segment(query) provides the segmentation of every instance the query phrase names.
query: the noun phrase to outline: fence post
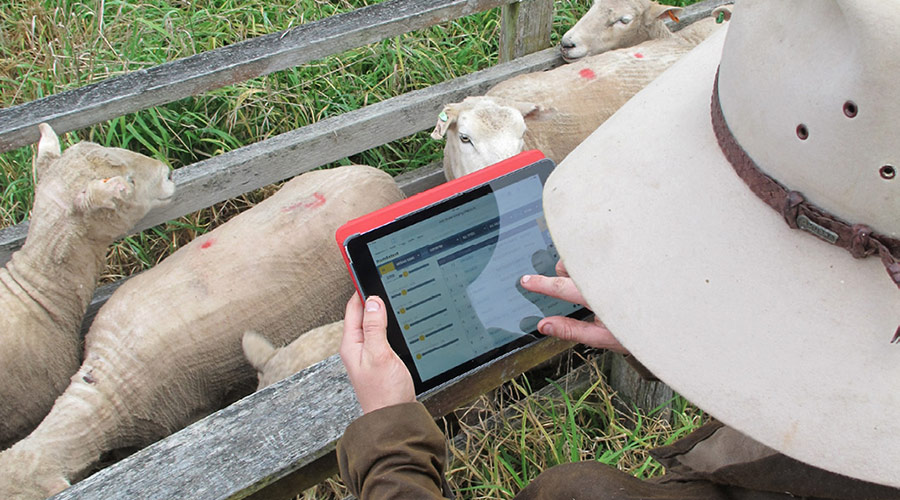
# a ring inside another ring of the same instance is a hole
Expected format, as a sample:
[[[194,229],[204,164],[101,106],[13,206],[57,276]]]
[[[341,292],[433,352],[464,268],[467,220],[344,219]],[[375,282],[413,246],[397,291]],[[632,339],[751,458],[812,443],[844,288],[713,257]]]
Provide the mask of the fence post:
[[[501,12],[501,29],[499,62],[506,62],[524,55],[544,49],[550,46],[550,36],[553,18],[553,0],[519,0],[519,1],[503,6]]]

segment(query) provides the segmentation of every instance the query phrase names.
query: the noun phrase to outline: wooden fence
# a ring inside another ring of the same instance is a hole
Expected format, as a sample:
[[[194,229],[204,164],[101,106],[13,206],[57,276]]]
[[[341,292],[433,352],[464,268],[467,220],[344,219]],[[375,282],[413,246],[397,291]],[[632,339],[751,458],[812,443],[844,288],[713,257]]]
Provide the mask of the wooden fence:
[[[501,64],[336,116],[176,170],[173,177],[178,189],[172,203],[149,213],[136,227],[139,231],[431,127],[444,104],[483,93],[496,83],[522,73],[547,69],[563,63],[555,49],[547,49],[553,12],[552,0],[389,0],[382,3],[121,76],[0,111],[0,152],[37,142],[37,123],[48,122],[61,134],[130,113],[301,64],[395,36],[496,7],[502,7]],[[361,413],[338,356],[333,357],[245,398],[95,474],[57,495],[55,499],[190,499],[290,498],[337,472],[334,447],[347,424]],[[422,400],[434,416],[443,416],[468,401],[569,348],[570,344],[548,338],[496,361],[430,392]],[[434,165],[396,178],[408,196],[444,181],[440,166]],[[0,264],[24,243],[28,222],[0,230]],[[682,17],[682,26],[708,14],[725,0],[707,0],[689,7]],[[86,329],[99,307],[120,283],[99,288],[84,323]]]

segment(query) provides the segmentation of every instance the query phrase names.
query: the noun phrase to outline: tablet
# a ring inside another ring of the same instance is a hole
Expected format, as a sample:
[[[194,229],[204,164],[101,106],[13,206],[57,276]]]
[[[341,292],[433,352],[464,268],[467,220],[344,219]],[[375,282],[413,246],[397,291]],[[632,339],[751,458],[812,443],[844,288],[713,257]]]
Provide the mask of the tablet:
[[[412,373],[417,395],[480,365],[539,339],[536,323],[545,316],[560,315],[582,319],[591,313],[583,307],[524,290],[519,281],[524,274],[554,275],[559,256],[551,240],[542,212],[542,187],[555,164],[537,151],[529,151],[349,222],[338,230],[336,237],[362,299],[375,294],[384,300],[388,313],[388,341]]]

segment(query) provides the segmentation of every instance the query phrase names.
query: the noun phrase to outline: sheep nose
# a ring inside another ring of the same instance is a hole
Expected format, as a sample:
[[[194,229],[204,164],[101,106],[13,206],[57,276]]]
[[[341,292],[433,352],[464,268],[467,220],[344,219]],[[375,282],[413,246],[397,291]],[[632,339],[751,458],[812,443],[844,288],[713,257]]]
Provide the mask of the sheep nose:
[[[569,39],[565,38],[563,38],[560,44],[562,48],[566,49],[570,49],[575,47],[576,45],[574,42]]]

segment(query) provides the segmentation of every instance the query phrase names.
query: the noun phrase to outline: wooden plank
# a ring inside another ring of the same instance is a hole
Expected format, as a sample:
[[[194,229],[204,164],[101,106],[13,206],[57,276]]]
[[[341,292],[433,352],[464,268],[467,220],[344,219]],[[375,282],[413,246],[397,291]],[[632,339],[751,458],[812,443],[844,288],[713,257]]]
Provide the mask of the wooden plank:
[[[27,220],[22,223],[4,228],[0,229],[0,265],[5,264],[9,259],[12,253],[21,248],[25,241],[29,225]]]
[[[335,473],[334,448],[345,427],[362,413],[338,355],[334,355],[320,363],[245,398],[97,473],[53,497],[57,500],[94,500],[130,498],[155,499],[190,498],[194,500],[237,499],[249,497],[259,499],[289,498]],[[573,344],[553,338],[546,338],[482,367],[463,378],[454,379],[421,398],[434,416],[441,416],[547,359],[568,349]],[[280,489],[282,496],[274,496],[278,483],[291,485]]]
[[[442,164],[437,162],[407,173],[395,177],[395,181],[407,197],[429,189],[445,182]]]
[[[0,152],[36,142],[39,136],[37,126],[40,122],[49,122],[58,134],[79,129],[120,116],[302,64],[381,40],[509,3],[514,0],[389,0],[384,2],[295,27],[284,31],[254,38],[150,68],[144,69],[6,109],[0,109]]]
[[[733,4],[733,0],[704,0],[685,7],[681,15],[679,15],[679,22],[676,23],[667,18],[664,20],[671,31],[677,31],[691,24],[696,21],[709,16],[714,9],[722,5]]]
[[[605,354],[609,364],[608,384],[619,396],[629,412],[633,412],[635,407],[647,413],[659,408],[660,415],[667,420],[672,420],[672,404],[675,394],[673,390],[663,382],[646,380],[618,353],[608,352]]]
[[[466,95],[479,95],[493,84],[520,73],[548,69],[563,63],[555,49],[547,49],[537,53],[413,93],[417,97],[401,100],[402,96],[332,118],[180,169],[173,174],[178,187],[177,197],[183,203],[166,210],[153,212],[139,224],[137,231],[189,213],[223,200],[303,172],[335,160],[351,155],[432,126],[433,117],[443,103],[459,100]],[[24,244],[28,221],[0,230],[0,264],[7,262],[10,255]],[[343,138],[342,155],[323,155],[329,159],[311,167],[308,160],[317,147],[330,148],[336,141],[316,141],[313,136],[316,132]],[[708,16],[715,7],[732,2],[728,0],[706,0],[686,8],[677,27],[681,28],[690,21]],[[208,191],[231,184],[232,188],[228,196],[209,196]],[[414,125],[404,130],[415,129],[404,135],[390,134],[389,130],[399,125]],[[357,117],[376,129],[367,133],[352,123]],[[224,170],[232,166],[244,166],[242,175],[232,175]],[[267,172],[269,157],[279,160],[274,167],[278,175]],[[384,115],[392,106],[401,118],[392,120]],[[367,138],[359,144],[372,144],[367,147],[346,147],[358,138]],[[196,193],[204,202],[192,203],[193,188],[208,194]],[[379,137],[392,137],[382,142],[376,141],[373,134]],[[281,177],[266,183],[260,180]]]
[[[554,9],[552,0],[520,0],[520,1],[503,6],[501,12],[501,28],[499,52],[499,61],[504,62],[550,47],[550,36],[552,28]]]
[[[171,204],[153,211],[136,225],[136,232],[267,185],[286,179],[326,164],[432,127],[444,103],[461,101],[465,96],[482,94],[495,84],[518,74],[547,69],[563,63],[556,49],[548,49],[525,57],[352,111],[178,169],[172,174],[176,185],[176,193]],[[0,265],[8,261],[10,255],[24,243],[27,222],[0,231]]]
[[[247,149],[257,145],[255,151],[261,154],[283,154],[295,151],[292,147],[291,140],[284,140],[287,134],[297,134],[309,127],[304,127],[293,132],[281,135],[266,141],[242,148],[209,160],[184,167],[175,173],[176,183],[183,178],[185,182],[177,186],[182,197],[190,197],[193,193],[185,191],[189,184],[198,185],[202,188],[209,188],[217,185],[216,177],[228,176],[220,171],[229,165],[241,162],[245,158],[254,152]],[[483,71],[509,71],[504,75],[495,75],[492,81],[496,82],[522,72],[535,71],[556,66],[562,62],[553,49],[548,49],[529,57],[538,57],[537,61],[524,58],[511,63],[525,63],[530,67],[520,68],[502,64]],[[18,225],[0,229],[0,264],[7,262],[11,253],[21,248],[27,233],[28,221]],[[679,29],[699,18],[708,16],[716,6],[732,3],[730,0],[705,0],[687,7],[681,17],[681,22],[674,27]],[[461,78],[451,81],[461,83],[452,93],[449,88],[442,88],[449,93],[444,97],[447,103],[464,95],[473,95],[484,92],[484,86],[479,81],[470,81],[468,87],[460,82]],[[197,209],[184,211],[167,219],[162,218],[156,214],[150,214],[143,222],[140,230],[215,203],[211,201],[205,205],[192,204]],[[421,126],[416,131],[431,127],[429,115],[416,115],[411,108],[400,105],[396,110],[401,113],[406,113],[406,118],[414,118]],[[304,151],[301,147],[304,142],[308,143],[310,138],[295,137],[298,155]],[[334,159],[340,159],[368,148],[356,150]],[[258,161],[253,165],[263,169],[266,161]],[[286,176],[295,175],[312,167],[307,167]],[[328,133],[328,126],[320,125],[324,133]],[[280,145],[268,143],[277,139],[281,141]],[[234,195],[238,195],[256,188],[249,188]],[[398,97],[379,104],[385,105]],[[1,118],[7,110],[0,110]],[[323,121],[330,124],[334,119]],[[205,175],[209,176],[207,180],[201,179]],[[428,92],[428,88],[417,92]],[[221,201],[228,198],[221,198],[215,201]],[[469,76],[477,75],[484,72],[480,72]],[[255,187],[260,187],[266,184],[260,184]],[[330,128],[336,128],[333,123]],[[382,128],[387,128],[381,123]],[[349,141],[353,140],[351,135]]]

